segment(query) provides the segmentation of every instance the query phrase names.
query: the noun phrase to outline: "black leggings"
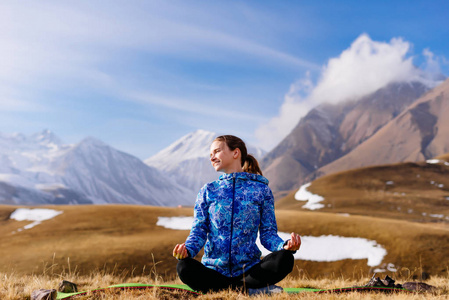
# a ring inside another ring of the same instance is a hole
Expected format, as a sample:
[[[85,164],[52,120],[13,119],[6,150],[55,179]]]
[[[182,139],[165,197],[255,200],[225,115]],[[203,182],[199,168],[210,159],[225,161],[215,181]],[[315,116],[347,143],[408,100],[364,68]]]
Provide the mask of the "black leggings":
[[[177,270],[180,280],[194,290],[203,292],[224,290],[230,288],[234,289],[259,288],[274,284],[282,280],[292,271],[294,263],[293,252],[284,249],[272,253],[263,258],[260,262],[251,268],[242,275],[235,277],[227,277],[216,271],[205,266],[200,262],[192,258],[188,258],[178,261]]]

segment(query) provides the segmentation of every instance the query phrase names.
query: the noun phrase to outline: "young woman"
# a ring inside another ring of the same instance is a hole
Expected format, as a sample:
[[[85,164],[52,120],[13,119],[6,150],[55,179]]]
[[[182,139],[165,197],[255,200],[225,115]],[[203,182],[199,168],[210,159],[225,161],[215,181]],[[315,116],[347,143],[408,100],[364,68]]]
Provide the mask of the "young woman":
[[[185,243],[176,245],[173,251],[173,256],[178,259],[177,271],[181,280],[193,289],[201,292],[216,291],[231,288],[240,289],[249,293],[271,292],[283,290],[273,284],[280,281],[292,271],[294,260],[293,253],[300,248],[301,242],[300,236],[295,233],[291,233],[291,239],[285,242],[277,235],[277,226],[274,211],[274,200],[266,178],[262,174],[257,161],[252,155],[248,154],[245,144],[240,138],[229,135],[216,137],[210,148],[210,160],[214,169],[225,173],[216,181],[207,184],[199,191],[194,210],[194,220],[190,234]],[[263,246],[273,252],[261,260],[261,253],[256,244],[258,233]],[[193,259],[204,246],[204,254],[201,262]]]

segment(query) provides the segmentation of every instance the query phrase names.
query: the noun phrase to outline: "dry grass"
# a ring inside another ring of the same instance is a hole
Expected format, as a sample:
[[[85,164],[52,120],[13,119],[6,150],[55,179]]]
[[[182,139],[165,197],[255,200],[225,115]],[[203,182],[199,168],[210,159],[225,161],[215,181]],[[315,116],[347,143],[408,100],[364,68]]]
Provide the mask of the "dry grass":
[[[294,200],[294,191],[276,203],[278,215],[282,217],[281,224],[291,230],[296,230],[304,235],[331,234],[351,237],[362,237],[375,240],[389,251],[383,263],[392,263],[399,268],[399,272],[406,274],[412,278],[418,279],[429,274],[446,276],[449,266],[449,201],[449,168],[443,164],[410,163],[364,168],[342,172],[320,178],[314,181],[308,190],[325,198],[322,203],[326,206],[318,211],[309,211],[302,208],[304,202]],[[347,263],[341,261],[332,263],[301,262],[302,267],[307,271],[319,269],[319,274],[329,276],[351,276],[351,267],[353,273],[368,276],[370,270],[358,261],[351,261]],[[299,211],[303,211],[303,214],[295,215]],[[342,214],[350,214],[346,218]]]
[[[170,230],[156,225],[158,216],[192,216],[193,208],[169,208],[142,206],[118,205],[93,206],[48,206],[64,213],[29,230],[17,231],[31,222],[20,222],[9,219],[10,214],[18,207],[0,205],[0,299],[26,299],[33,290],[41,288],[55,288],[62,279],[78,283],[83,291],[126,282],[137,282],[151,284],[179,283],[176,278],[176,260],[170,255],[174,245],[185,240],[189,230]],[[375,241],[388,251],[380,267],[392,263],[397,268],[397,272],[386,272],[377,276],[389,275],[399,282],[418,280],[440,287],[442,296],[431,296],[435,299],[448,297],[449,259],[449,222],[444,219],[434,218],[431,214],[449,215],[449,168],[444,165],[416,164],[401,164],[360,169],[327,176],[314,181],[309,190],[325,197],[325,207],[319,211],[308,211],[301,209],[304,203],[294,200],[293,193],[278,202],[276,213],[279,230],[313,236],[334,235],[349,237],[360,237]],[[332,262],[297,261],[291,276],[282,282],[282,286],[301,287],[334,288],[366,283],[373,273],[366,260],[347,260]],[[342,295],[325,295],[305,294],[276,296],[272,299],[300,298],[315,299],[392,299],[420,299],[429,297],[420,294],[392,295],[351,293]],[[174,297],[165,291],[148,291],[122,292],[117,295],[104,293],[89,299],[166,299]],[[246,296],[230,291],[198,297],[202,299],[240,299]],[[182,299],[183,295],[177,294],[175,298]],[[444,186],[438,188],[432,181]]]
[[[174,273],[173,267],[176,260],[170,256],[174,243],[185,240],[189,231],[176,231],[156,226],[157,216],[192,215],[192,208],[166,208],[139,206],[128,206],[112,205],[110,206],[56,206],[48,208],[65,211],[64,213],[31,229],[17,232],[18,229],[32,222],[10,220],[9,215],[17,208],[10,206],[0,206],[0,271],[13,272],[19,274],[45,274],[49,272],[77,272],[83,275],[87,275],[96,270],[105,270],[109,272],[127,272],[128,276],[132,276],[136,270],[148,272],[155,268],[161,276],[168,276]]]
[[[0,273],[0,299],[9,300],[30,299],[31,291],[43,288],[48,289],[57,289],[59,282],[63,279],[77,283],[80,291],[89,291],[115,284],[129,282],[137,282],[145,284],[180,284],[179,280],[164,282],[156,281],[149,276],[140,276],[130,277],[100,273],[93,273],[88,276],[82,276],[70,274],[62,275],[53,274],[49,275],[17,275]],[[271,296],[270,299],[399,299],[441,299],[449,297],[449,281],[447,277],[433,277],[425,282],[436,287],[438,291],[431,293],[408,293],[402,292],[390,294],[371,292],[352,292],[341,294],[332,293],[322,294],[309,293],[293,294],[282,294]],[[140,299],[261,299],[268,298],[265,296],[250,297],[235,291],[226,291],[197,296],[187,293],[176,291],[170,291],[158,289],[148,289],[144,290],[107,290],[78,297],[77,299],[115,299],[119,300]],[[359,280],[331,279],[310,279],[289,276],[279,284],[285,287],[300,287],[335,288],[358,285],[362,285],[367,282],[369,278]]]
[[[176,260],[170,255],[174,245],[185,240],[189,230],[171,230],[155,225],[158,216],[184,216],[192,214],[192,208],[169,208],[130,206],[60,206],[51,208],[64,210],[64,213],[31,229],[12,234],[27,223],[8,219],[9,215],[16,207],[0,206],[0,271],[6,274],[29,275],[66,274],[89,275],[93,272],[116,274],[126,277],[159,275],[159,280],[173,280],[176,275]],[[303,235],[317,236],[326,235],[338,235],[348,237],[360,237],[376,241],[386,249],[388,253],[384,259],[383,264],[393,263],[399,271],[384,273],[393,276],[404,276],[411,280],[425,278],[429,275],[446,276],[449,266],[449,235],[447,230],[434,225],[387,219],[362,216],[345,216],[334,213],[287,210],[280,209],[276,211],[279,230],[285,232],[295,231]],[[348,259],[332,262],[296,261],[293,276],[306,276],[307,278],[358,279],[372,276],[373,268],[367,267],[367,260],[352,260]]]
[[[413,222],[424,222],[439,223],[449,228],[449,168],[443,164],[410,163],[397,164],[364,168],[341,172],[322,177],[314,181],[308,190],[325,198],[325,206],[319,212],[343,213],[401,220],[407,220]],[[277,202],[277,208],[301,210],[304,202],[294,200],[294,191],[287,196]]]
[[[56,288],[62,279],[78,283],[80,290],[91,290],[119,283],[136,282],[147,284],[171,284],[180,283],[174,274],[176,261],[170,255],[174,243],[185,239],[189,231],[173,231],[155,225],[157,216],[191,215],[192,208],[181,209],[129,206],[80,206],[52,207],[64,210],[63,214],[32,229],[14,234],[10,234],[27,223],[9,220],[9,215],[16,207],[5,206],[0,208],[0,299],[28,299],[32,291],[41,288]],[[430,278],[426,282],[441,289],[437,295],[407,294],[384,295],[375,293],[319,294],[275,295],[272,299],[385,299],[440,299],[449,296],[449,279],[447,255],[449,245],[447,231],[425,224],[360,216],[347,217],[336,214],[282,210],[278,210],[277,215],[280,231],[298,231],[305,235],[332,234],[346,236],[359,236],[376,240],[386,248],[388,252],[385,262],[393,262],[400,270],[390,275],[400,283],[420,278],[423,271],[438,275]],[[345,260],[336,262],[321,262],[297,261],[294,272],[280,284],[285,287],[300,287],[333,288],[365,284],[372,275],[372,271],[366,264],[366,260]],[[81,299],[187,299],[192,295],[160,290],[138,290],[134,291],[110,291],[87,296]],[[250,297],[231,291],[199,296],[198,299],[245,299]],[[432,265],[443,269],[433,271]],[[265,297],[251,297],[259,300]]]

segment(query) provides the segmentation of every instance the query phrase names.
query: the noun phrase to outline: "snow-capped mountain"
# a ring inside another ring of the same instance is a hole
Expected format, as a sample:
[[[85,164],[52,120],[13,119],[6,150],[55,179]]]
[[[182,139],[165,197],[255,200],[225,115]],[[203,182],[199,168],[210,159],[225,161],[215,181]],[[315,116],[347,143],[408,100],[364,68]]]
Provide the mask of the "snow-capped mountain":
[[[25,170],[37,164],[48,161],[48,157],[59,150],[63,144],[61,142],[52,132],[45,130],[40,133],[28,137],[19,133],[9,135],[0,133],[0,155],[1,159],[0,172],[5,173],[14,172],[14,170]]]
[[[27,137],[21,134],[6,135],[0,133],[0,203],[15,204],[45,204],[116,203],[142,204],[168,206],[185,205],[193,205],[193,200],[186,196],[187,190],[156,169],[145,165],[140,159],[119,151],[93,138],[88,138],[75,145],[65,145],[50,131],[46,131]]]
[[[193,200],[200,188],[206,183],[217,179],[222,174],[216,172],[212,167],[209,158],[209,151],[212,141],[220,134],[203,130],[198,130],[182,137],[158,153],[144,161],[148,165],[157,168],[167,174],[177,182],[191,191],[190,194]],[[264,150],[247,144],[248,153],[252,154],[259,159],[265,154]]]

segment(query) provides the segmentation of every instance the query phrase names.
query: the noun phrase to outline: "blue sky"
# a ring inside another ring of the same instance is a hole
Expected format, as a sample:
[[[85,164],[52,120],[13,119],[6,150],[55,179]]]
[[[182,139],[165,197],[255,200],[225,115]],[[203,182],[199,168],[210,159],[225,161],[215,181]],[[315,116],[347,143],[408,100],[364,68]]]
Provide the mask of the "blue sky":
[[[68,143],[76,143],[88,136],[93,136],[116,148],[144,159],[154,154],[182,136],[197,129],[238,135],[250,143],[269,150],[280,141],[309,109],[322,102],[336,102],[368,93],[391,81],[420,79],[432,82],[435,74],[449,75],[449,38],[449,1],[154,1],[1,1],[0,10],[0,132],[31,134],[48,128]]]

